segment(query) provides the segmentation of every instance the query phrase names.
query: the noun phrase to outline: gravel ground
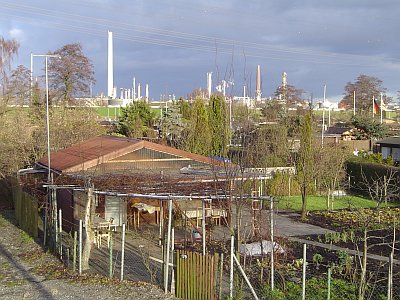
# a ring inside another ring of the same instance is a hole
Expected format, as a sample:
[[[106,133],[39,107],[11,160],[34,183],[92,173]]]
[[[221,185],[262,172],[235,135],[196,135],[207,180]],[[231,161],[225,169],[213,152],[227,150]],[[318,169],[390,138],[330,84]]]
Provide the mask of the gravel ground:
[[[48,253],[45,253],[42,248],[25,233],[14,225],[15,221],[12,210],[0,212],[0,299],[98,299],[177,299],[171,295],[164,295],[163,291],[156,287],[147,283],[119,282],[110,280],[104,277],[84,275],[80,276],[73,274],[65,269],[58,259]]]

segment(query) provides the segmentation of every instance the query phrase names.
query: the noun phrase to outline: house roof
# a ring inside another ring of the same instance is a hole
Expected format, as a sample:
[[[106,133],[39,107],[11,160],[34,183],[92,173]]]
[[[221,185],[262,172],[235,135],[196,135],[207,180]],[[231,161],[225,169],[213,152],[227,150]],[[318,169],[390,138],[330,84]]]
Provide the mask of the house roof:
[[[386,138],[376,142],[376,144],[382,144],[398,146],[400,147],[400,136],[393,136]]]
[[[50,166],[52,170],[60,173],[77,172],[82,171],[122,156],[137,150],[144,148],[189,159],[209,165],[222,166],[223,162],[200,155],[181,150],[167,146],[141,140],[121,137],[111,136],[98,136],[74,145],[68,148],[55,152],[51,153],[50,160]],[[49,163],[46,155],[37,162],[39,166],[47,168]]]
[[[333,126],[335,127],[329,127],[325,132],[325,134],[340,135],[352,133],[351,132],[352,129],[349,127],[339,127]]]

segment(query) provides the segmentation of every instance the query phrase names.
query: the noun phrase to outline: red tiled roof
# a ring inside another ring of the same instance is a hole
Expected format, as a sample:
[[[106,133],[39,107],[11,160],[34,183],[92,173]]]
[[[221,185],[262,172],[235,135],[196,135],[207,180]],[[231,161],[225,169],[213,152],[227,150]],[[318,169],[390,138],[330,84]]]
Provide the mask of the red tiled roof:
[[[216,165],[222,165],[222,163],[214,159],[174,148],[142,140],[111,136],[99,136],[74,145],[68,148],[52,153],[51,154],[50,161],[51,169],[60,173],[67,172],[76,172],[90,168],[99,164],[116,158],[142,148],[146,148],[157,151],[183,157],[207,164]],[[48,164],[47,155],[38,161],[38,164],[47,168]]]

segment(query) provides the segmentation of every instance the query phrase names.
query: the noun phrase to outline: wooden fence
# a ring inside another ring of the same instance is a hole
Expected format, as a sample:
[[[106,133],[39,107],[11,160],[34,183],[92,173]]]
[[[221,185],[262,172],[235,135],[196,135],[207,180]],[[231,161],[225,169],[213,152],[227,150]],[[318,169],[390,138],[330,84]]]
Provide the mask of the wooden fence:
[[[212,300],[217,299],[216,290],[216,266],[218,266],[218,254],[212,255],[207,255],[203,256],[202,254],[188,251],[176,251],[176,297],[191,300]]]
[[[24,192],[16,180],[12,185],[13,191],[13,199],[15,207],[15,215],[17,222],[21,229],[28,233],[31,237],[38,238],[38,202],[35,198],[28,194]]]

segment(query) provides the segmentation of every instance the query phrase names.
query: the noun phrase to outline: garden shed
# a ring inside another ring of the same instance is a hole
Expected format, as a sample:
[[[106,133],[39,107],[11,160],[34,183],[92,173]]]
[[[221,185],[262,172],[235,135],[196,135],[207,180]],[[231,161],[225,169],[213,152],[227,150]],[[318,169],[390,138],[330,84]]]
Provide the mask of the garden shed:
[[[57,206],[63,209],[63,216],[73,216],[70,222],[76,224],[76,220],[83,219],[85,210],[86,193],[78,188],[68,188],[68,186],[83,186],[82,178],[90,178],[96,188],[111,193],[95,193],[95,212],[98,217],[105,220],[112,219],[117,226],[127,222],[132,224],[138,216],[139,205],[144,199],[129,196],[133,193],[166,195],[173,194],[196,194],[196,189],[199,193],[215,195],[215,187],[225,188],[223,181],[215,183],[216,177],[221,176],[227,171],[222,167],[234,166],[228,162],[219,160],[143,140],[111,136],[100,136],[88,140],[51,154],[50,165],[57,186],[65,186],[66,188],[57,190]],[[147,199],[145,204],[152,206],[151,213],[144,212],[140,217],[151,224],[159,222],[160,201]],[[46,155],[35,164],[37,169],[47,170],[48,160]],[[194,201],[186,204],[195,208],[202,205]]]

